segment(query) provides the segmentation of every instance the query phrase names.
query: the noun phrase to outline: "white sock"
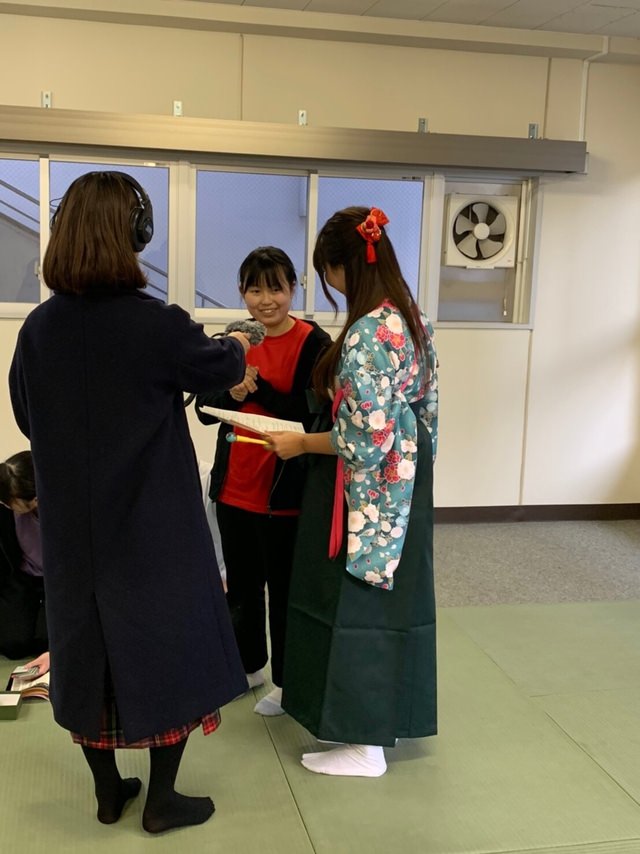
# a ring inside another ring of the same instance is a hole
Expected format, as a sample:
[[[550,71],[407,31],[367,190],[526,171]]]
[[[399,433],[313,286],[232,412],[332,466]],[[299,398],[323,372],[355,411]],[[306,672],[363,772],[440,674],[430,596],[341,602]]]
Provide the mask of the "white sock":
[[[247,673],[246,675],[248,684],[250,689],[259,687],[264,684],[264,675],[262,670],[258,670],[253,673]]]
[[[265,716],[276,716],[286,714],[281,706],[282,696],[282,688],[278,687],[274,687],[272,691],[265,695],[261,700],[257,702],[254,708],[255,713]]]
[[[346,776],[378,777],[384,774],[387,768],[384,751],[381,746],[346,744],[325,752],[303,754],[301,762],[304,767],[313,772],[331,775]]]

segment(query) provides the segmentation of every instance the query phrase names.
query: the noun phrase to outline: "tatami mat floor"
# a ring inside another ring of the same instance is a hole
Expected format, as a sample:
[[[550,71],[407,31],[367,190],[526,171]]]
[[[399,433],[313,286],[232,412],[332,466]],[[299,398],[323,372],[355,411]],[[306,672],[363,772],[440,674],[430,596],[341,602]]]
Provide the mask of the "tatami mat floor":
[[[265,719],[253,714],[254,692],[224,708],[222,728],[213,736],[191,735],[177,784],[186,794],[212,794],[218,810],[211,821],[200,827],[149,838],[140,828],[141,803],[134,802],[117,825],[104,827],[95,820],[90,778],[80,751],[52,720],[49,704],[25,703],[17,721],[0,721],[1,790],[0,799],[0,854],[84,854],[154,852],[290,854],[414,854],[640,854],[640,597],[594,602],[582,587],[580,601],[553,600],[553,578],[560,593],[590,575],[598,592],[611,572],[611,585],[633,594],[635,569],[640,576],[640,523],[589,523],[591,564],[582,567],[573,545],[587,535],[565,522],[565,537],[558,526],[466,526],[458,536],[452,525],[438,530],[440,600],[460,603],[439,610],[440,734],[435,738],[402,743],[388,752],[389,772],[375,781],[314,776],[298,765],[302,749],[315,749],[316,741],[288,717]],[[534,578],[542,591],[541,597],[502,597],[509,604],[475,605],[466,602],[495,600],[509,589],[509,570],[526,591],[526,561],[520,548],[533,536],[528,552],[541,553]],[[124,751],[120,755],[121,770],[147,780],[146,752]],[[510,551],[489,567],[498,537]],[[5,680],[12,664],[0,658],[0,680]],[[618,570],[601,558],[609,551],[617,554]],[[564,578],[561,555],[572,565]]]

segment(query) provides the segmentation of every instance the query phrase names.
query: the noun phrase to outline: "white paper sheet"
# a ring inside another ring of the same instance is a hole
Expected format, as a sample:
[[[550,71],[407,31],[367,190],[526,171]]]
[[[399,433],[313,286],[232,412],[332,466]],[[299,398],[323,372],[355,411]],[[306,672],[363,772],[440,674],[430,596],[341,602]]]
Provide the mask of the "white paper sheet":
[[[302,423],[255,414],[238,412],[203,405],[201,410],[213,415],[222,421],[233,426],[238,426],[256,433],[267,433],[277,431],[289,431],[301,433],[305,432]]]

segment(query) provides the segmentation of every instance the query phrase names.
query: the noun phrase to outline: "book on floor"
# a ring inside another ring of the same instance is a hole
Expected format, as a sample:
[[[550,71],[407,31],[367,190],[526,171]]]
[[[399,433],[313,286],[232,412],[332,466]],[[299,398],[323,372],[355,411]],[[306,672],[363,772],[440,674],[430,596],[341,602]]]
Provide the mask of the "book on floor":
[[[49,691],[50,673],[48,672],[40,676],[25,675],[14,671],[11,675],[7,688],[8,692],[20,694],[23,700],[36,699],[49,700]]]

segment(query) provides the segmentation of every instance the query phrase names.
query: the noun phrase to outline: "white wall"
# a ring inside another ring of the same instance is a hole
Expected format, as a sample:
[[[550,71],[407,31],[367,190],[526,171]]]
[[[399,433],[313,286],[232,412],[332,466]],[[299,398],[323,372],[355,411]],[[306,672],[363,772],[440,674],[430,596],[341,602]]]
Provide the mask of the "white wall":
[[[441,362],[441,452],[437,470],[436,500],[440,506],[475,505],[640,502],[639,396],[640,346],[640,244],[634,231],[639,212],[637,142],[640,132],[640,67],[593,64],[588,82],[586,137],[591,154],[589,175],[544,180],[534,331],[441,329],[436,333]],[[41,88],[53,89],[55,107],[169,114],[174,97],[183,100],[186,114],[218,118],[296,122],[298,108],[306,108],[313,125],[414,130],[419,116],[427,116],[432,131],[525,137],[529,121],[537,121],[547,138],[576,139],[580,135],[583,62],[576,59],[491,54],[174,29],[0,15],[0,103],[36,106]],[[19,322],[1,321],[0,372],[6,374]],[[23,446],[9,416],[0,423],[0,456]],[[214,432],[195,424],[192,429],[199,457],[211,458]],[[6,391],[0,382],[3,405]]]
[[[428,117],[431,132],[458,133],[503,136],[526,136],[529,121],[543,125],[548,61],[542,57],[489,55],[373,45],[360,45],[259,37],[245,37],[243,73],[243,119],[259,121],[294,122],[299,108],[307,108],[310,125],[414,131],[420,116]],[[502,102],[494,97],[500,92]]]
[[[436,501],[439,506],[460,506],[513,505],[520,503],[520,485],[523,433],[525,420],[526,379],[530,332],[522,330],[477,330],[441,329],[436,331],[436,341],[440,362],[441,407],[439,453],[436,469]]]
[[[148,114],[172,114],[173,99],[182,100],[185,114],[230,119],[241,118],[241,37],[235,34],[207,33],[158,27],[24,17],[2,14],[0,9],[0,102],[7,105],[40,106],[40,94],[43,89],[53,92],[53,106],[58,108]]]
[[[545,180],[535,330],[533,338],[524,494],[524,503],[571,503],[636,502],[640,500],[640,244],[640,156],[637,142],[640,132],[640,68],[633,66],[602,65],[591,68],[586,133],[590,152],[589,177]]]

